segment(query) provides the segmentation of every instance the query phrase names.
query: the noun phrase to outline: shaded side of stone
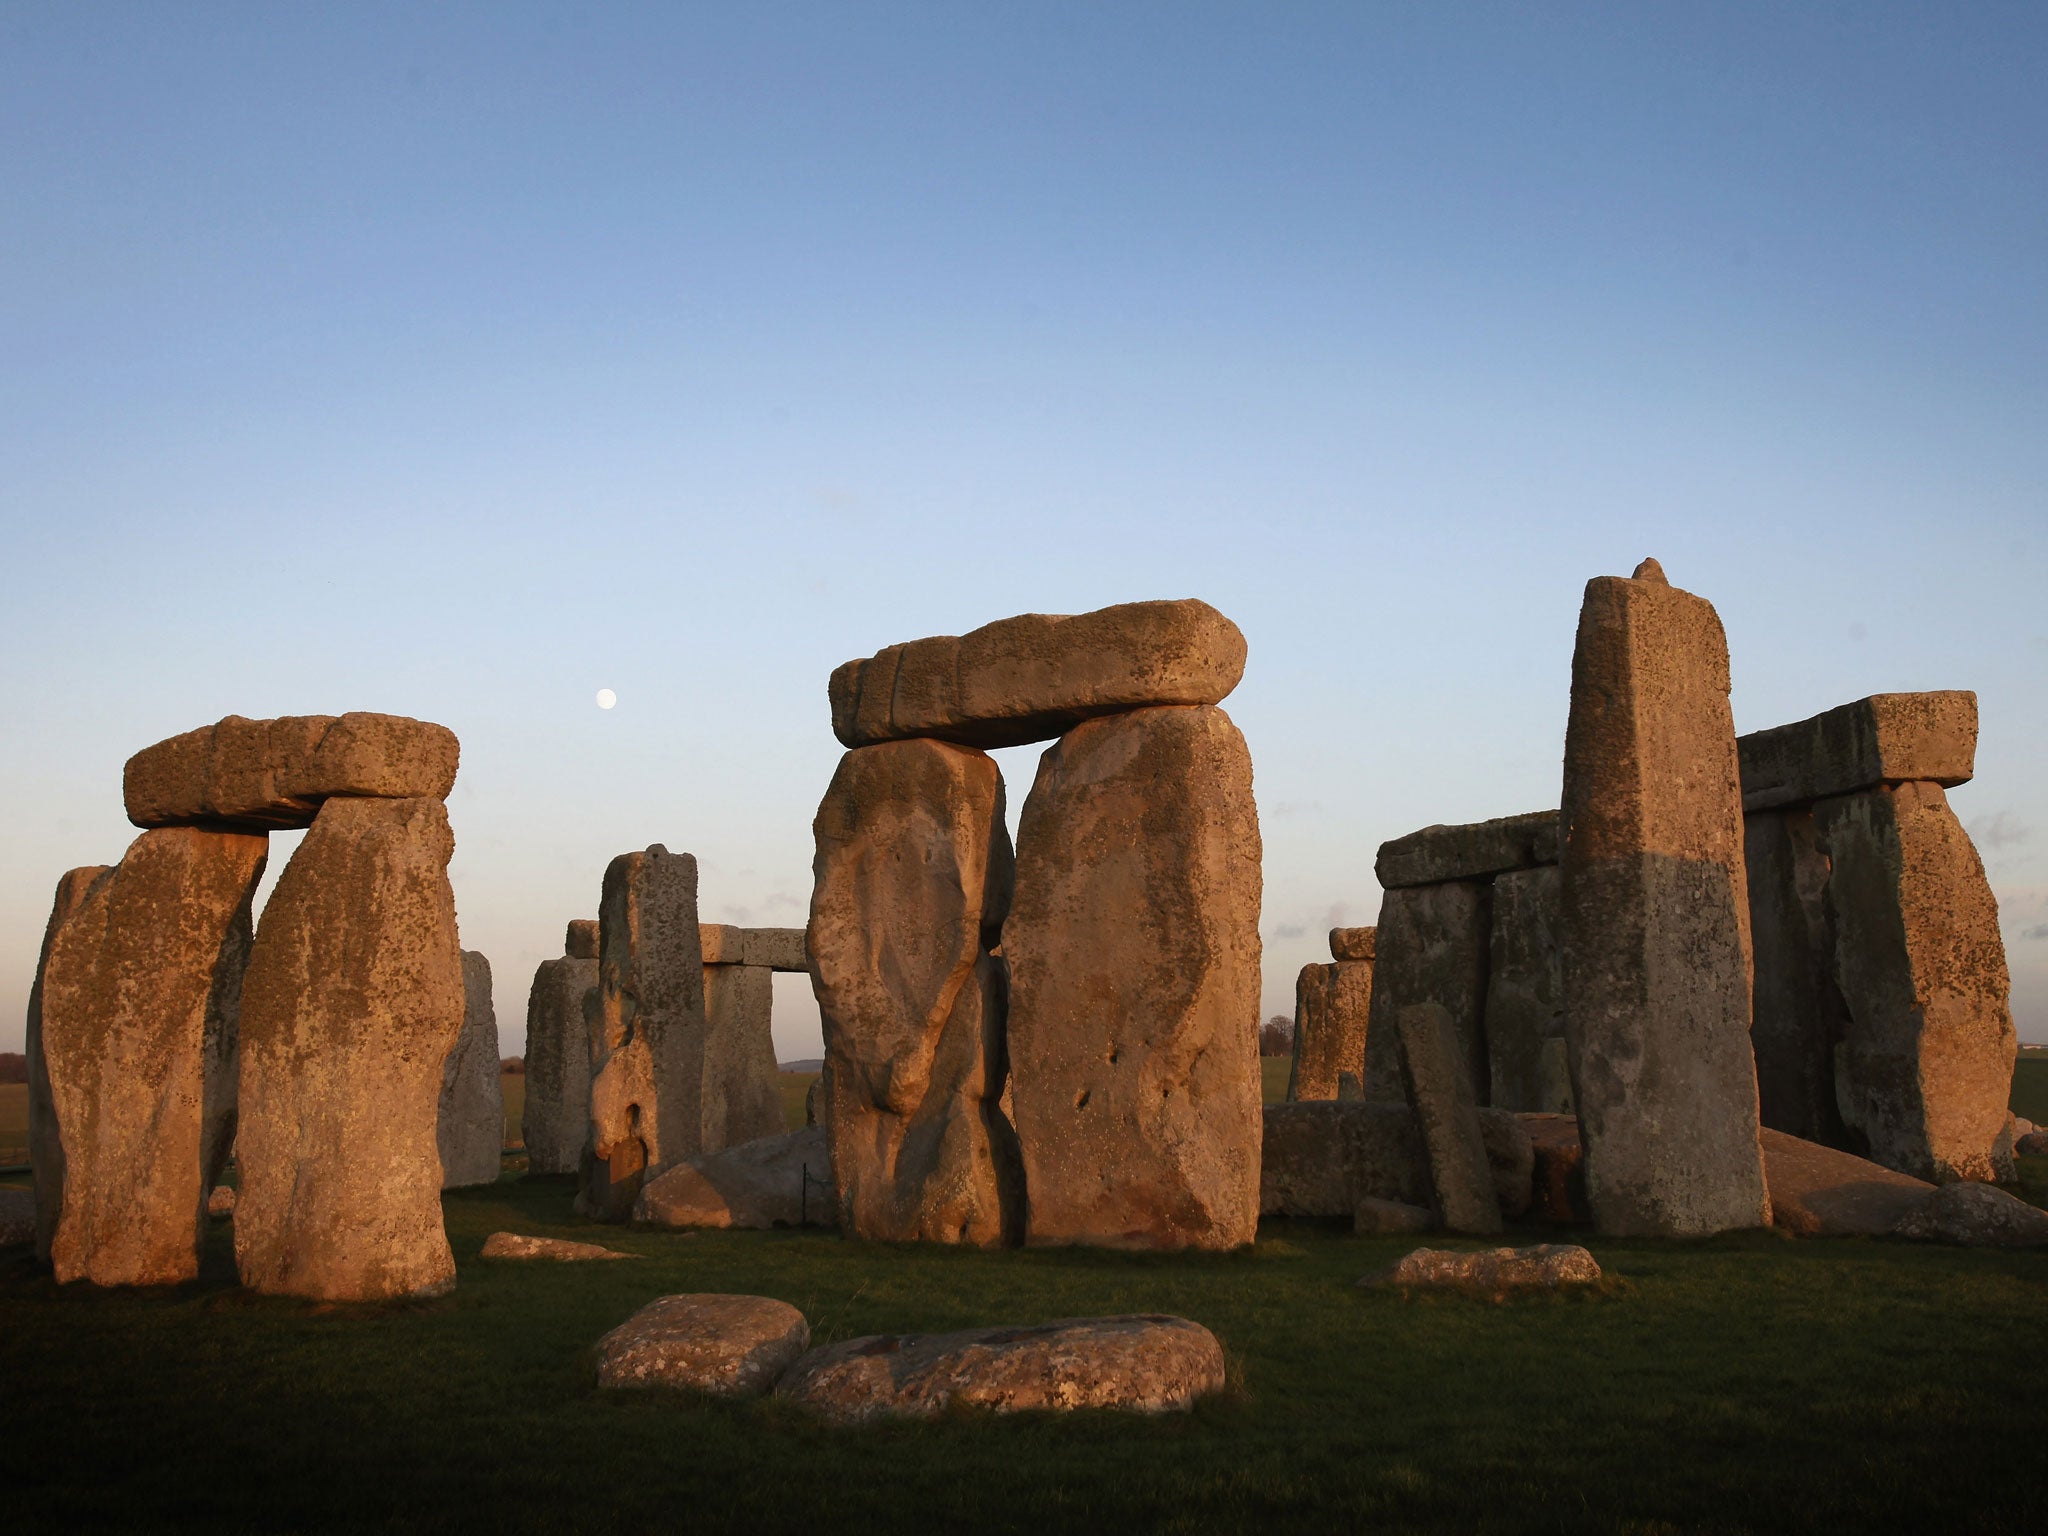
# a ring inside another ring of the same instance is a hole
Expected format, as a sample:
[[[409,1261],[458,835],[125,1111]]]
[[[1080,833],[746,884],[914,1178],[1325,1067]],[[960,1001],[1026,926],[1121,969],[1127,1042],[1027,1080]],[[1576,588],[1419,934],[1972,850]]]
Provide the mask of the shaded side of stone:
[[[437,1138],[444,1188],[467,1187],[496,1182],[501,1166],[504,1109],[499,1045],[489,961],[480,952],[464,951],[461,956],[465,995],[463,1030],[443,1065],[442,1087],[437,1117]]]
[[[772,972],[765,967],[743,964],[709,965],[704,966],[705,1030],[701,1151],[711,1151],[784,1131],[772,1032]]]
[[[1484,1025],[1492,1107],[1516,1111],[1563,1111],[1569,1108],[1568,1089],[1547,1065],[1546,1051],[1562,1041],[1563,1019],[1560,933],[1560,876],[1555,865],[1499,875],[1491,884],[1491,927]]]
[[[1367,1027],[1372,987],[1373,963],[1368,960],[1305,965],[1298,979],[1293,1058],[1287,1096],[1292,1102],[1347,1097],[1342,1087],[1347,1076],[1355,1083],[1363,1083]]]
[[[1351,1217],[1364,1199],[1381,1199],[1428,1208],[1434,1199],[1427,1153],[1416,1113],[1406,1103],[1383,1101],[1318,1101],[1264,1106],[1260,1177],[1260,1214],[1309,1217]],[[1514,1216],[1529,1208],[1533,1161],[1530,1139],[1511,1114],[1482,1108],[1478,1113],[1495,1196],[1502,1211]]]
[[[595,958],[580,959],[567,956],[543,962],[536,970],[528,999],[522,1134],[531,1174],[577,1174],[589,1132],[590,1046],[584,1011],[585,996],[596,989],[598,968]]]
[[[1934,1186],[1841,1151],[1768,1128],[1762,1132],[1762,1146],[1774,1226],[1807,1237],[1876,1236],[1890,1232]]]
[[[1588,1223],[1593,1217],[1585,1186],[1583,1145],[1575,1115],[1561,1113],[1531,1112],[1515,1116],[1530,1142],[1532,1153],[1532,1203],[1535,1213],[1547,1220],[1563,1223]]]
[[[1366,1043],[1364,1094],[1369,1099],[1404,1100],[1395,1019],[1403,1007],[1433,1002],[1450,1013],[1460,1041],[1460,1059],[1477,1101],[1484,1102],[1490,1090],[1484,1027],[1491,920],[1491,888],[1482,881],[1456,881],[1388,890],[1383,897]]]
[[[1448,1013],[1437,1004],[1418,1004],[1402,1010],[1396,1019],[1404,1080],[1422,1132],[1436,1208],[1449,1230],[1482,1235],[1498,1233],[1502,1226],[1477,1113],[1460,1057],[1458,1037]]]
[[[765,967],[773,971],[788,973],[804,973],[808,971],[805,928],[751,928],[742,930],[742,962],[748,965]]]
[[[831,1154],[824,1128],[816,1126],[759,1139],[694,1158],[645,1184],[632,1211],[635,1222],[678,1228],[698,1227],[759,1229],[838,1225],[838,1203],[833,1185]]]
[[[1389,889],[1482,878],[1504,872],[1555,864],[1558,859],[1558,812],[1546,810],[1472,824],[1431,826],[1381,844],[1374,869],[1382,887]]]
[[[1905,781],[1926,781],[1951,787],[1971,779],[1979,724],[1976,695],[1966,690],[1870,696],[1805,720],[1745,735],[1738,740],[1743,807],[1750,811],[1794,805]]]
[[[58,882],[29,997],[26,1021],[25,1057],[27,1065],[30,1154],[34,1191],[34,1237],[39,1262],[49,1263],[53,1237],[62,1208],[66,1166],[63,1139],[52,1095],[48,1064],[43,1047],[43,990],[57,931],[78,911],[94,882],[112,867],[90,866],[69,870]]]
[[[1794,1137],[1841,1148],[1851,1143],[1835,1099],[1835,1053],[1847,1030],[1847,1010],[1833,976],[1833,938],[1824,901],[1830,868],[1809,809],[1751,811],[1745,818],[1745,853],[1754,962],[1752,1044],[1755,1057],[1761,1124]]]

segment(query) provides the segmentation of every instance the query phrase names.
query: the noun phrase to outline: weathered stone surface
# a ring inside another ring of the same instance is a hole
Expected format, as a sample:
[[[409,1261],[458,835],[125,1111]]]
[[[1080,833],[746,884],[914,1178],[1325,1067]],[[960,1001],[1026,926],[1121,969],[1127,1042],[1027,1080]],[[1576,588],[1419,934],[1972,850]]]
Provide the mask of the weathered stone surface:
[[[599,954],[601,926],[597,919],[571,920],[567,926],[564,949],[565,956],[570,959],[595,961]]]
[[[1895,1172],[1842,1151],[1767,1128],[1760,1134],[1774,1226],[1808,1237],[1875,1236],[1890,1232],[1933,1188],[1932,1184]]]
[[[627,1217],[643,1182],[702,1151],[703,1077],[706,1028],[695,858],[656,844],[641,852],[623,854],[610,861],[602,885],[599,972],[592,1031],[590,1126],[576,1208],[581,1215],[616,1221]]]
[[[1750,811],[1793,805],[1905,781],[1927,781],[1950,787],[1971,780],[1978,729],[1977,700],[1971,691],[1875,695],[1794,723],[1745,735],[1738,740],[1743,807]]]
[[[1560,876],[1555,865],[1498,875],[1491,887],[1491,927],[1484,1021],[1492,1106],[1513,1111],[1562,1111],[1569,1108],[1567,1085],[1561,1095],[1553,1072],[1546,1071],[1546,1048],[1562,1039],[1563,1020],[1560,938]]]
[[[235,1153],[241,1176],[235,1227],[236,1260],[244,1284],[255,1290],[334,1300],[371,1300],[443,1293],[454,1285],[454,1264],[442,1223],[436,1125],[443,1064],[461,1032],[466,1003],[454,903],[446,872],[455,842],[440,800],[334,797],[325,803],[268,900],[243,991],[241,1106]]]
[[[1430,1209],[1400,1202],[1370,1197],[1360,1201],[1354,1214],[1354,1232],[1360,1235],[1403,1235],[1433,1230],[1438,1224],[1436,1216]]]
[[[704,969],[705,1020],[701,1151],[710,1151],[784,1132],[784,1123],[771,1028],[772,971],[751,965],[706,965]]]
[[[1596,578],[1587,584],[1575,648],[1564,766],[1562,892],[1565,1021],[1592,1205],[1601,1230],[1616,1234],[1684,1236],[1763,1225],[1769,1216],[1758,1143],[1756,1076],[1751,1047],[1748,906],[1725,636],[1710,603],[1668,585],[1648,561],[1643,579]]]
[[[1415,1250],[1387,1270],[1359,1281],[1360,1286],[1450,1290],[1477,1295],[1498,1301],[1513,1295],[1593,1284],[1601,1279],[1600,1267],[1589,1252],[1580,1246],[1543,1244],[1524,1248],[1502,1248],[1469,1252],[1423,1248]]]
[[[658,1298],[606,1335],[597,1345],[598,1383],[603,1388],[657,1387],[689,1389],[718,1396],[739,1398],[765,1395],[808,1348],[808,1322],[796,1308],[772,1298],[744,1295],[688,1294]]]
[[[48,1256],[57,1279],[108,1285],[168,1284],[196,1276],[206,1200],[226,1159],[235,1125],[238,1017],[252,930],[251,903],[267,854],[267,837],[187,827],[147,830],[132,843],[118,866],[96,878],[55,933],[41,979],[39,1053],[47,1079],[52,1128],[63,1149],[64,1179]]]
[[[1548,1220],[1564,1223],[1591,1222],[1592,1212],[1585,1187],[1584,1150],[1575,1116],[1567,1113],[1520,1113],[1515,1117],[1530,1141],[1533,1161],[1533,1206],[1537,1213]]]
[[[353,712],[339,716],[312,716],[254,720],[234,716],[148,747],[127,760],[123,790],[130,821],[144,827],[203,824],[256,830],[309,827],[322,803],[331,796],[446,799],[458,772],[459,746],[453,733],[441,725],[391,715]]]
[[[443,1065],[441,1094],[437,1114],[437,1144],[441,1160],[443,1189],[495,1183],[501,1170],[504,1110],[499,1046],[489,961],[480,952],[461,952],[465,999],[464,1027]]]
[[[1319,1101],[1265,1105],[1260,1173],[1260,1215],[1351,1217],[1362,1200],[1375,1198],[1426,1207],[1433,1198],[1427,1156],[1416,1114],[1406,1103],[1384,1101]],[[1515,1116],[1492,1110],[1479,1110],[1479,1119],[1497,1200],[1505,1215],[1518,1215],[1529,1208],[1534,1155],[1529,1138]]]
[[[822,1126],[828,1112],[825,1080],[822,1074],[811,1082],[806,1092],[805,1103],[805,1123],[807,1127]]]
[[[1329,931],[1329,945],[1333,959],[1340,962],[1356,961],[1371,962],[1376,958],[1377,928],[1372,926],[1333,928]]]
[[[1240,680],[1246,656],[1245,640],[1234,624],[1206,603],[1190,600],[1127,603],[1076,616],[1029,614],[992,623],[961,637],[941,636],[888,647],[871,658],[849,662],[834,671],[829,688],[835,736],[849,748],[914,737],[931,737],[979,748],[1007,747],[1057,737],[1086,719],[1154,705],[1216,705]]]
[[[742,962],[747,965],[765,967],[772,971],[791,973],[808,972],[805,928],[750,928],[742,930]]]
[[[733,925],[699,923],[700,948],[703,963],[706,967],[741,964],[743,930]]]
[[[1503,1228],[1475,1104],[1459,1058],[1459,1043],[1449,1015],[1440,1005],[1425,1003],[1405,1008],[1396,1016],[1404,1079],[1422,1131],[1437,1211],[1449,1230],[1480,1235],[1496,1234]]]
[[[1341,1088],[1345,1075],[1362,1084],[1373,971],[1370,960],[1306,965],[1298,978],[1293,1059],[1287,1097],[1294,1101],[1344,1098]]]
[[[1833,942],[1823,898],[1830,871],[1809,808],[1755,811],[1745,816],[1745,854],[1753,953],[1752,1028],[1761,1124],[1797,1138],[1841,1147],[1848,1143],[1835,1094],[1834,1054],[1846,1031],[1847,1011],[1833,977]]]
[[[1256,1040],[1259,995],[1261,851],[1249,753],[1235,725],[1217,708],[1151,708],[1083,723],[1045,753],[1020,821],[1016,902],[1001,936],[1011,975],[1010,1044],[1031,1244],[1093,1243],[1116,1246],[1229,1248],[1253,1240],[1257,1218],[1261,1082]]]
[[[585,1011],[586,998],[597,989],[598,965],[596,959],[568,956],[543,962],[536,970],[528,1000],[522,1133],[530,1174],[579,1174],[582,1156],[589,1134],[591,1042]]]
[[[37,1233],[37,1208],[34,1191],[17,1189],[0,1189],[0,1247],[26,1245],[35,1242]]]
[[[1460,1058],[1477,1099],[1483,1102],[1490,1089],[1483,1023],[1490,938],[1490,887],[1480,881],[1458,881],[1386,891],[1382,903],[1366,1047],[1365,1095],[1369,1099],[1404,1099],[1395,1020],[1401,1008],[1430,1001],[1446,1009],[1454,1021],[1460,1039]]]
[[[839,1205],[834,1193],[831,1154],[823,1127],[808,1127],[804,1130],[758,1139],[695,1158],[647,1182],[632,1211],[634,1221],[661,1226],[765,1229],[806,1225],[837,1226]]]
[[[1225,1385],[1222,1347],[1208,1330],[1184,1318],[1156,1314],[1053,1321],[1038,1326],[984,1328],[937,1335],[887,1335],[859,1338],[812,1351],[791,1368],[776,1393],[807,1405],[835,1423],[854,1423],[885,1416],[930,1417],[957,1406],[999,1412],[1112,1408],[1154,1413],[1181,1410]]]
[[[42,1041],[42,999],[44,982],[57,932],[79,909],[92,886],[111,866],[92,866],[73,869],[59,879],[41,948],[27,1007],[25,1048],[28,1082],[29,1141],[35,1200],[37,1259],[47,1264],[63,1200],[65,1158]]]
[[[1938,1181],[1998,1178],[1996,1147],[2004,1131],[2017,1047],[1996,904],[1976,851],[1937,784],[1911,783],[1820,802],[1813,808],[1820,844],[1832,867],[1824,898],[1834,937],[1834,977],[1849,1013],[1843,1041],[1835,1053],[1835,1098],[1853,1139],[1863,1141],[1872,1160],[1912,1176]]]
[[[222,1184],[214,1186],[207,1200],[206,1213],[209,1218],[222,1219],[232,1216],[236,1205],[236,1192],[232,1187]]]
[[[640,1256],[609,1249],[600,1245],[567,1240],[535,1237],[501,1231],[488,1235],[481,1248],[479,1257],[492,1260],[533,1260],[573,1262],[636,1258]]]
[[[1894,1235],[1914,1240],[1941,1242],[1965,1246],[2032,1247],[2048,1246],[2048,1213],[1988,1184],[1959,1182],[1936,1187],[1892,1228]]]
[[[1559,819],[1557,811],[1546,810],[1472,824],[1434,825],[1381,844],[1374,869],[1383,888],[1391,889],[1481,878],[1504,872],[1556,864],[1559,856]]]
[[[1531,1209],[1534,1195],[1535,1156],[1533,1142],[1517,1114],[1493,1109],[1478,1110],[1481,1134],[1492,1179],[1493,1192],[1502,1216],[1519,1217]]]
[[[2016,1152],[2027,1155],[2048,1155],[2048,1131],[2035,1130],[2022,1133],[2016,1137],[2014,1147]]]
[[[1015,1134],[998,1107],[1005,1071],[1001,964],[990,955],[1010,900],[1012,864],[1000,772],[985,753],[922,739],[861,748],[845,754],[815,818],[814,890],[807,941],[826,1048],[827,1124],[843,1225],[855,1237],[994,1245],[1017,1238],[1021,1219]]]

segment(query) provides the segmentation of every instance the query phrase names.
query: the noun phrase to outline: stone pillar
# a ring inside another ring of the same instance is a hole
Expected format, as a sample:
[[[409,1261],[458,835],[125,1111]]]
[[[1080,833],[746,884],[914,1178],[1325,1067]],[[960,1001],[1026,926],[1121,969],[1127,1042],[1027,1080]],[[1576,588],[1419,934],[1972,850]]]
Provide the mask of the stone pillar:
[[[1826,914],[1825,894],[1830,872],[1809,808],[1750,811],[1745,818],[1745,857],[1753,952],[1753,1012],[1751,1035],[1757,1073],[1760,1121],[1764,1126],[1828,1146],[1847,1147],[1851,1144],[1836,1101],[1835,1052],[1846,1031],[1846,1010],[1833,975],[1833,940]]]
[[[1026,1163],[1027,1241],[1036,1244],[1088,1243],[1151,1248],[1230,1248],[1253,1240],[1257,1217],[1261,1115],[1256,1033],[1259,979],[1260,844],[1249,754],[1237,728],[1218,707],[1143,708],[1080,723],[1044,754],[1020,823],[1015,905],[1001,935],[1011,974],[1010,1040],[1018,1130]]]
[[[584,1015],[584,996],[596,989],[598,934],[595,920],[570,923],[564,957],[543,962],[536,971],[529,994],[522,1131],[530,1174],[579,1174],[582,1154],[589,1135],[590,1042]]]
[[[1293,1059],[1287,1096],[1289,1101],[1317,1101],[1359,1096],[1364,1082],[1367,1029],[1374,971],[1372,959],[1305,965],[1298,979]]]
[[[90,866],[73,869],[59,879],[27,1006],[25,1055],[28,1079],[29,1137],[36,1210],[36,1250],[38,1262],[48,1263],[58,1219],[62,1211],[66,1164],[42,1041],[42,1001],[44,982],[57,933],[78,909],[93,884],[111,866]]]
[[[437,1141],[444,1189],[495,1183],[501,1170],[504,1113],[500,1055],[489,961],[480,952],[461,952],[465,999],[464,1026],[445,1062],[437,1118]]]
[[[444,1061],[461,1033],[466,1002],[453,896],[445,870],[455,847],[444,804],[433,798],[378,799],[337,796],[325,801],[270,897],[252,953],[243,995],[241,1110],[236,1150],[241,1179],[234,1221],[237,1264],[244,1284],[259,1291],[352,1301],[438,1294],[453,1288],[456,1273],[442,1222],[436,1125]]]
[[[1000,771],[986,753],[925,738],[858,747],[844,755],[815,817],[814,890],[806,945],[826,1043],[825,1114],[843,1231],[862,1238],[999,1244],[1018,1235],[1020,1216],[1016,1135],[997,1105],[1005,1077],[1002,964],[991,953],[1009,904],[1013,870]]]
[[[1596,578],[1587,585],[1576,641],[1563,776],[1561,881],[1565,1022],[1591,1202],[1599,1227],[1609,1234],[1687,1236],[1768,1224],[1750,1040],[1750,946],[1741,803],[1725,637],[1711,604],[1668,584],[1654,561],[1644,561],[1633,579]]]
[[[706,1152],[785,1132],[772,1033],[772,971],[764,966],[707,962],[703,967],[706,1019],[704,1060],[702,1150]]]
[[[1565,1112],[1570,1108],[1548,1081],[1544,1063],[1546,1044],[1562,1038],[1563,1024],[1559,946],[1559,870],[1553,865],[1496,875],[1491,891],[1491,924],[1484,1032],[1489,1064],[1491,1107],[1513,1111]]]
[[[1448,1230],[1478,1235],[1498,1234],[1503,1225],[1481,1124],[1462,1062],[1462,1043],[1448,1013],[1435,1003],[1405,1007],[1395,1020],[1405,1084],[1423,1137],[1437,1213]]]
[[[1434,1002],[1449,1014],[1459,1038],[1459,1057],[1476,1100],[1482,1100],[1490,1087],[1483,1022],[1490,934],[1490,887],[1484,880],[1462,879],[1386,890],[1377,929],[1377,953],[1365,1045],[1365,1098],[1395,1102],[1404,1098],[1395,1021],[1402,1007]]]

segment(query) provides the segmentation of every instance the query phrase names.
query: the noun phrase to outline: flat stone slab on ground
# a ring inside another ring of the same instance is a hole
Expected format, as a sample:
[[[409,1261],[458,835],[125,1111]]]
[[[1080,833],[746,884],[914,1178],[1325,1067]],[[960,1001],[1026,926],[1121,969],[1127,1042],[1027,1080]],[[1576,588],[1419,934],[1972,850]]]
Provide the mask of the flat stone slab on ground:
[[[1469,1252],[1418,1248],[1385,1271],[1361,1280],[1360,1286],[1461,1291],[1500,1300],[1512,1294],[1560,1290],[1566,1287],[1596,1283],[1602,1278],[1600,1268],[1588,1250],[1576,1245],[1541,1244],[1525,1248],[1499,1248]]]
[[[2048,1246],[2048,1213],[1996,1187],[1982,1183],[1960,1182],[1940,1186],[1930,1193],[1893,1228],[1893,1235],[1914,1240],[1940,1242],[1963,1246],[2030,1247]]]
[[[1839,1150],[1766,1128],[1761,1131],[1766,1184],[1770,1196],[1774,1226],[1805,1237],[1874,1236],[1888,1233],[1932,1192],[1935,1186]]]
[[[533,1260],[582,1261],[637,1258],[641,1256],[611,1249],[595,1244],[561,1239],[528,1236],[502,1231],[489,1235],[481,1247],[480,1258],[496,1260]]]
[[[1929,781],[1949,788],[1972,779],[1978,728],[1977,698],[1973,692],[1959,690],[1871,696],[1800,721],[1737,738],[1743,808],[1751,811],[1801,803],[1905,781]]]
[[[684,1388],[724,1397],[764,1396],[809,1346],[809,1327],[801,1312],[784,1302],[755,1295],[683,1294],[657,1298],[601,1339],[597,1347],[599,1387],[615,1388],[648,1387]]]
[[[1383,888],[1392,889],[1474,878],[1558,863],[1559,812],[1547,809],[1473,824],[1433,825],[1381,844],[1374,869]]]
[[[812,1125],[803,1130],[742,1143],[689,1161],[655,1178],[642,1188],[632,1214],[635,1221],[668,1227],[754,1228],[838,1225],[826,1129]]]
[[[36,1236],[36,1202],[32,1191],[23,1189],[0,1189],[0,1247],[34,1243]]]
[[[1225,1385],[1223,1348],[1207,1328],[1186,1319],[1163,1315],[1130,1315],[1087,1319],[1066,1319],[1028,1327],[991,1327],[937,1335],[882,1335],[859,1338],[811,1351],[789,1371],[776,1393],[810,1406],[835,1423],[853,1423],[883,1416],[931,1417],[955,1405],[998,1412],[1111,1408],[1153,1413],[1181,1410]]]

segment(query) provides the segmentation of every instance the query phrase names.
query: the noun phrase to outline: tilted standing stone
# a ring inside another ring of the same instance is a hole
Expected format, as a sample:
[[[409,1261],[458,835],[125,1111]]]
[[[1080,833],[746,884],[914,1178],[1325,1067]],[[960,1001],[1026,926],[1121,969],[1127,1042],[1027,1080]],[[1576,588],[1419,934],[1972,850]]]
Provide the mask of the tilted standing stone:
[[[1769,1224],[1759,1142],[1756,1079],[1750,1043],[1750,953],[1741,803],[1725,637],[1711,604],[1668,584],[1654,561],[1645,561],[1633,579],[1598,577],[1587,584],[1577,635],[1563,776],[1562,915],[1565,1021],[1592,1208],[1601,1231],[1619,1235],[1695,1235]]]
[[[747,964],[706,964],[703,969],[706,1022],[703,1075],[701,1152],[711,1152],[761,1137],[785,1132],[772,1033],[772,970]]]
[[[1560,878],[1556,865],[1499,874],[1493,882],[1491,896],[1492,928],[1486,992],[1484,1032],[1489,1063],[1491,1106],[1516,1111],[1561,1112],[1568,1108],[1547,1081],[1545,1047],[1562,1038],[1563,1012],[1559,946]]]
[[[1365,1098],[1398,1101],[1403,1095],[1395,1020],[1402,1007],[1433,1002],[1449,1012],[1458,1033],[1462,1065],[1476,1100],[1485,1098],[1489,1081],[1483,1024],[1490,936],[1490,887],[1478,880],[1450,880],[1439,883],[1390,889],[1383,896],[1377,931],[1377,949],[1365,1049]]]
[[[455,843],[440,800],[337,797],[326,800],[267,903],[243,992],[241,1108],[236,1154],[242,1177],[234,1221],[237,1264],[244,1284],[256,1290],[334,1300],[368,1300],[436,1294],[452,1289],[456,1273],[442,1222],[436,1125],[444,1061],[461,1033],[466,1003],[453,897],[446,871]]]
[[[498,1039],[489,960],[479,952],[462,951],[461,958],[466,1011],[462,1030],[444,1065],[442,1090],[437,1117],[437,1143],[442,1165],[443,1189],[495,1183],[501,1170],[504,1107]]]
[[[564,957],[543,962],[535,972],[528,1000],[522,1135],[531,1174],[580,1174],[582,1154],[589,1135],[590,1040],[584,1013],[584,996],[597,986],[597,923],[571,922]]]
[[[1020,823],[1015,905],[1001,935],[1011,974],[1010,1044],[1018,1131],[1026,1162],[1027,1242],[1227,1249],[1252,1240],[1257,1220],[1261,1118],[1256,1034],[1260,955],[1261,851],[1249,753],[1237,728],[1220,708],[1152,707],[1081,723],[1044,754]]]
[[[1364,1078],[1368,1018],[1373,981],[1373,962],[1369,959],[1306,965],[1298,977],[1293,1058],[1287,1097],[1291,1101],[1331,1100],[1346,1096],[1344,1079],[1351,1079],[1350,1093],[1356,1095]]]
[[[1847,1027],[1846,1009],[1833,974],[1833,935],[1825,910],[1830,868],[1809,808],[1750,811],[1745,818],[1745,855],[1753,954],[1752,1039],[1757,1074],[1760,1122],[1766,1127],[1831,1147],[1845,1147],[1849,1141],[1837,1103],[1835,1053]]]
[[[78,909],[93,884],[111,866],[91,866],[72,869],[59,879],[27,1006],[25,1053],[28,1079],[29,1139],[35,1201],[35,1241],[38,1262],[49,1263],[51,1246],[63,1202],[65,1155],[52,1098],[48,1069],[42,1046],[42,999],[45,976],[58,931]]]
[[[624,1221],[644,1180],[701,1151],[705,1019],[695,857],[657,846],[617,856],[606,869],[601,900],[599,972],[592,1043],[590,1144],[584,1157],[577,1209],[583,1215]]]
[[[860,747],[844,755],[815,818],[815,881],[807,944],[826,1048],[827,1125],[843,1230],[863,1238],[995,1244],[1015,1238],[1019,1223],[1016,1136],[997,1105],[1004,1078],[1001,966],[989,953],[1009,904],[1012,866],[999,769],[984,753],[927,739]]]
[[[1459,1035],[1447,1011],[1439,1005],[1426,1003],[1403,1008],[1396,1019],[1403,1074],[1422,1134],[1438,1213],[1449,1230],[1481,1235],[1501,1232],[1503,1224],[1479,1117],[1465,1072]]]
[[[42,979],[40,1055],[48,1081],[53,1128],[63,1150],[62,1201],[48,1253],[57,1279],[106,1285],[175,1283],[196,1275],[207,1200],[234,1134],[237,1019],[251,932],[251,902],[266,859],[267,837],[181,827],[143,832],[116,867],[97,877],[56,931]]]

